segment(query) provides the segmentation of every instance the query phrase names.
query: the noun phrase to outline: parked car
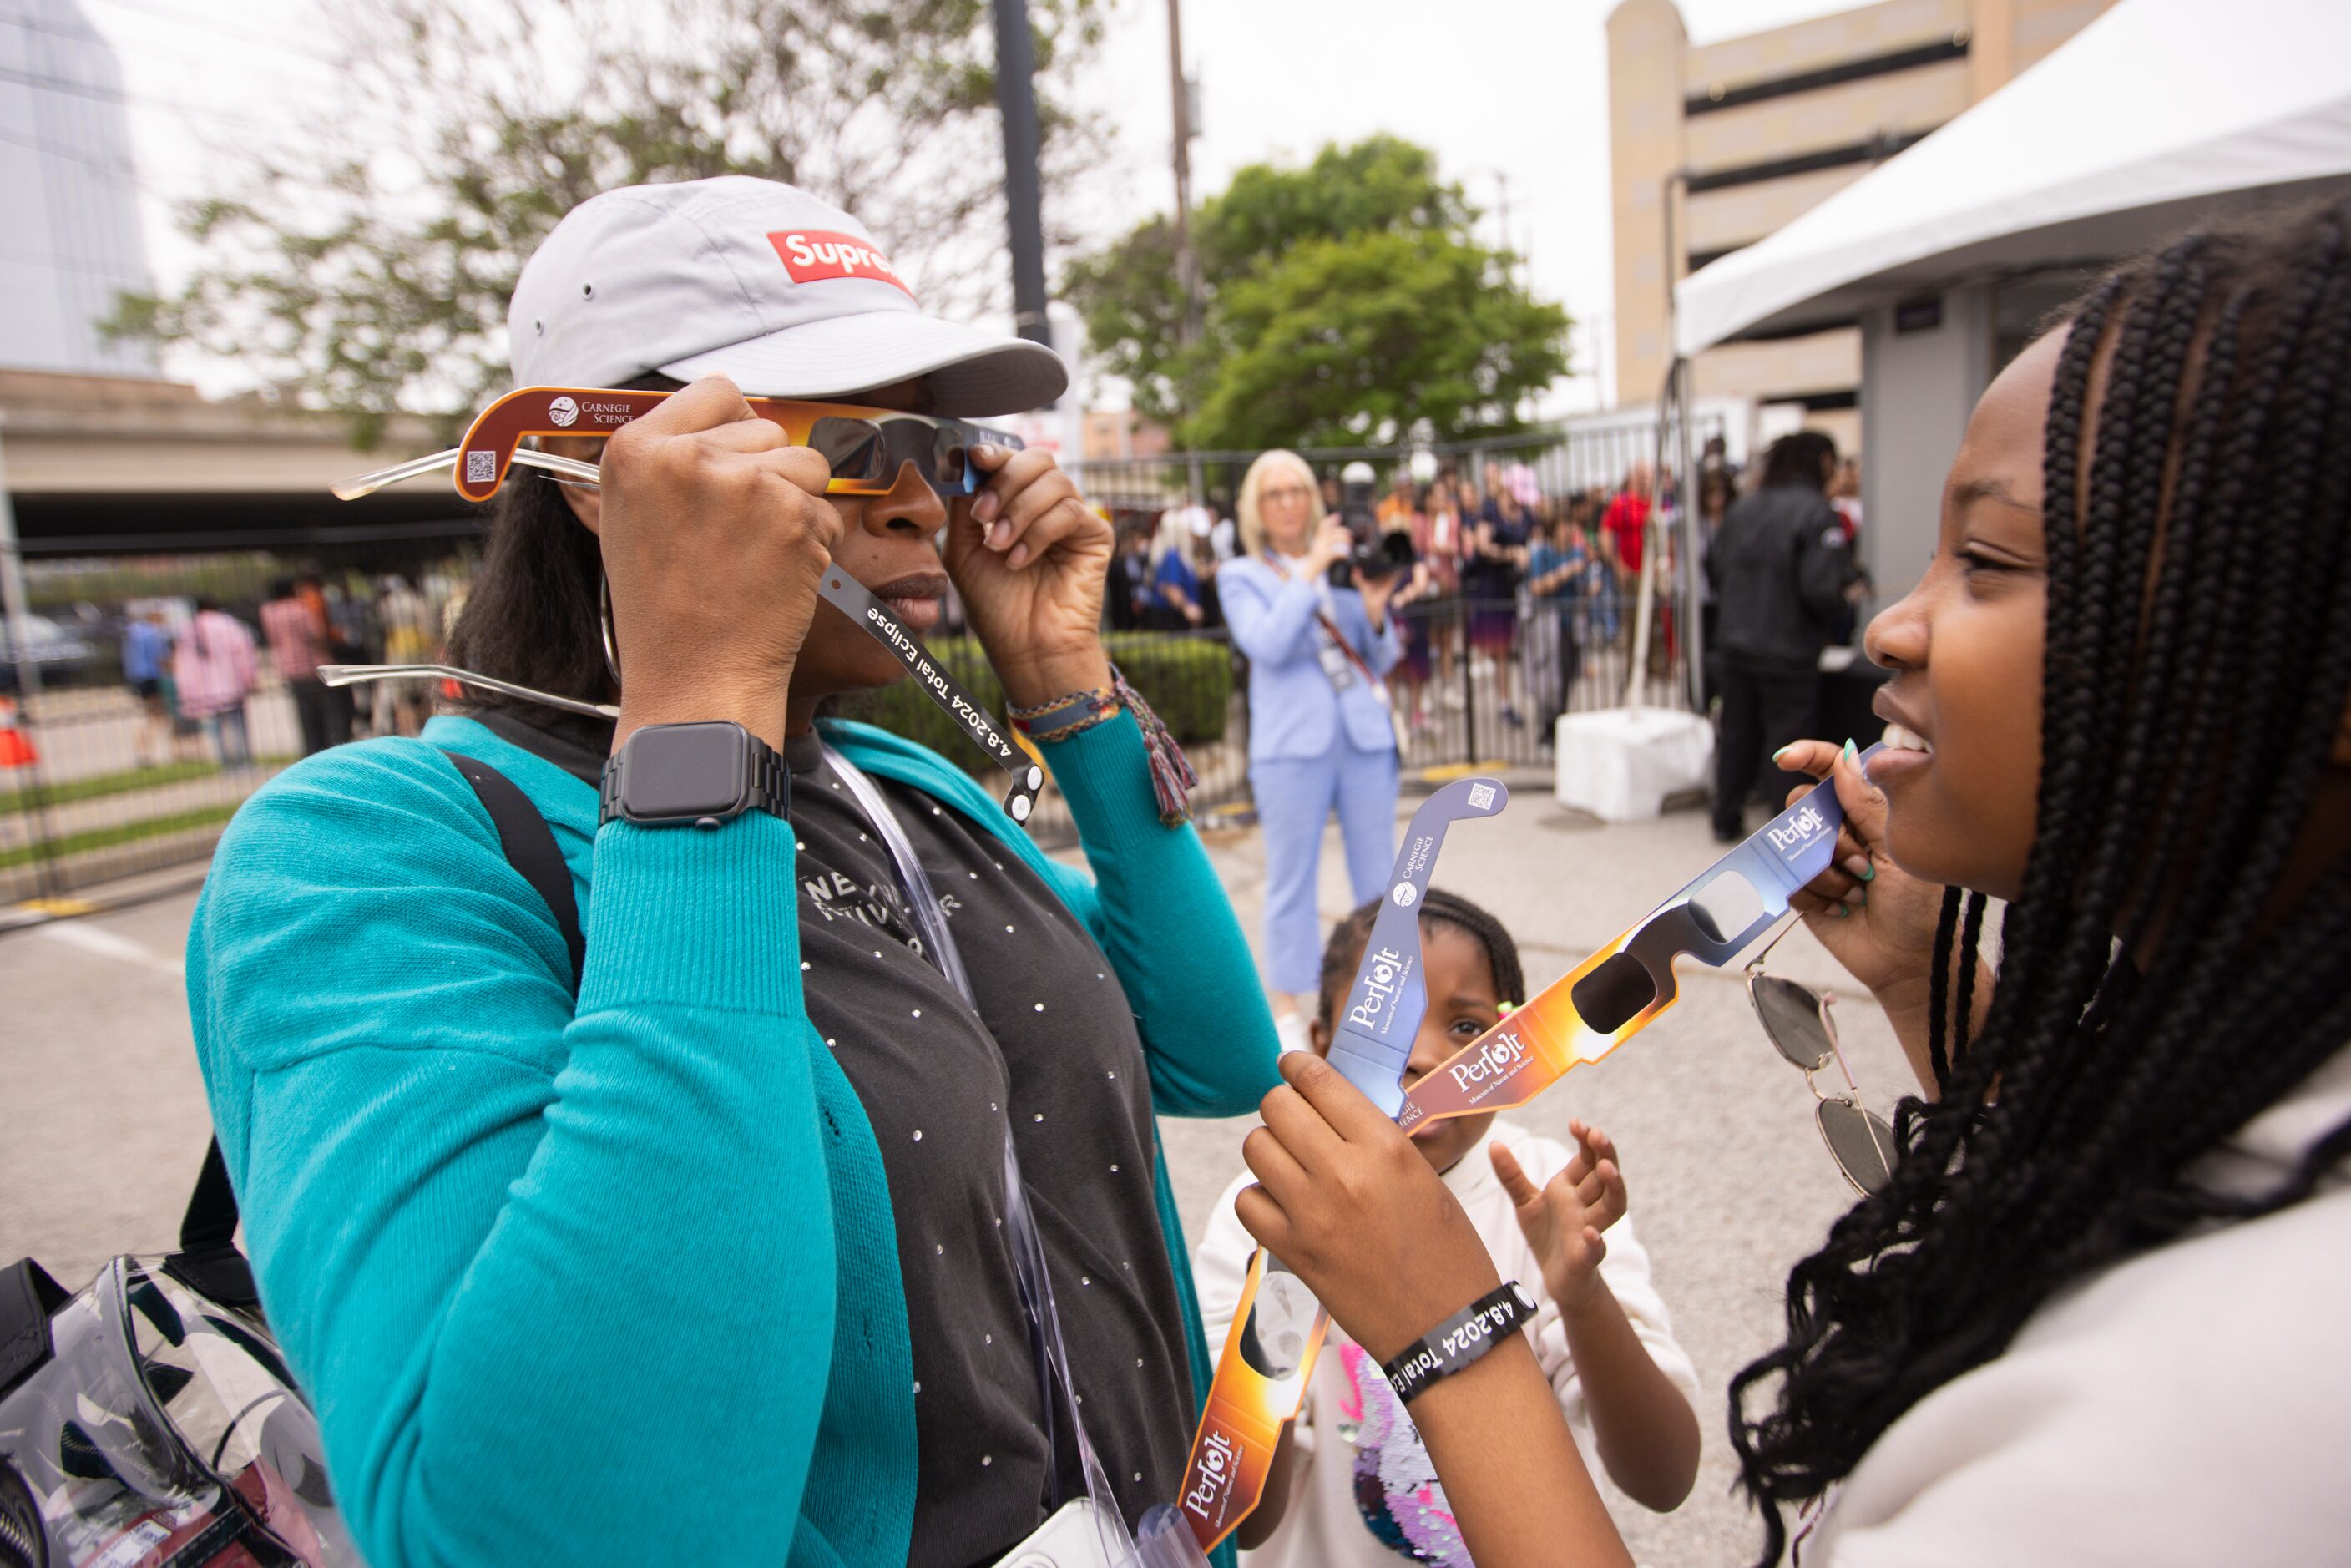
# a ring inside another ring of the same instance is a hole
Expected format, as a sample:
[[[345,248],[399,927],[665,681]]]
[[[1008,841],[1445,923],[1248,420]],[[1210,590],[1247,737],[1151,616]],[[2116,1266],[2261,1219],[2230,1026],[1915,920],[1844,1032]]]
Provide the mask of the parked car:
[[[27,614],[14,621],[24,628],[23,661],[36,667],[43,685],[65,685],[89,678],[97,662],[98,647],[46,616]],[[0,694],[15,694],[18,685],[18,652],[8,617],[0,614]]]

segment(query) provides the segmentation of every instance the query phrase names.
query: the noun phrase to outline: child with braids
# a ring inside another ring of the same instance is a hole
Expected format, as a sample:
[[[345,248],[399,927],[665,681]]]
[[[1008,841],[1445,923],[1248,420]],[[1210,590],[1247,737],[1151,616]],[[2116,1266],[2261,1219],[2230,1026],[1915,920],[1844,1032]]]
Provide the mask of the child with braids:
[[[1797,901],[1814,933],[1884,1006],[1924,1091],[1897,1110],[1895,1168],[1788,1278],[1785,1340],[1733,1380],[1730,1436],[1763,1529],[1761,1561],[1824,1568],[1940,1564],[2313,1564],[2351,1554],[2351,201],[2338,200],[2193,234],[2111,273],[1995,379],[1978,403],[1946,484],[1937,551],[1917,586],[1869,628],[1890,747],[1864,770],[1851,744],[1799,743],[1777,760],[1834,784],[1848,821],[1838,865]],[[1390,1355],[1494,1284],[1473,1228],[1391,1125],[1321,1062],[1287,1061],[1250,1158],[1261,1179],[1238,1211],[1374,1354]],[[1625,1562],[1625,1553],[1526,1347],[1514,1342],[1426,1389],[1411,1410],[1481,1568]],[[1989,898],[2003,900],[1996,969],[1977,956]]]
[[[1555,1408],[1626,1494],[1660,1512],[1677,1506],[1694,1481],[1698,1455],[1695,1368],[1677,1342],[1625,1209],[1625,1189],[1614,1145],[1602,1130],[1572,1121],[1575,1150],[1489,1114],[1429,1124],[1407,1145],[1466,1210],[1484,1249],[1525,1282],[1540,1306],[1530,1328]],[[1384,1564],[1406,1560],[1465,1564],[1469,1561],[1426,1453],[1375,1360],[1334,1325],[1314,1371],[1301,1417],[1282,1439],[1263,1499],[1238,1533],[1247,1563],[1280,1568]],[[1427,1007],[1407,1065],[1407,1084],[1494,1025],[1526,989],[1515,942],[1489,912],[1443,890],[1431,890],[1419,908]],[[1220,1198],[1196,1251],[1195,1273],[1209,1343],[1223,1345],[1255,1247],[1233,1208],[1246,1176]],[[1374,900],[1335,927],[1322,960],[1319,1016],[1309,1030],[1315,1055],[1323,1055],[1381,905]]]

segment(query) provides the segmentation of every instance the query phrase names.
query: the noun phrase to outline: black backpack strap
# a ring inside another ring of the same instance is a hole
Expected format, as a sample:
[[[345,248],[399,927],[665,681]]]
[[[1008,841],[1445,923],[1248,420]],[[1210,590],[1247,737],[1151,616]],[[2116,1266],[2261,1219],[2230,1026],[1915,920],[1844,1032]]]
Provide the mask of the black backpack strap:
[[[444,751],[484,804],[497,832],[505,857],[547,904],[565,940],[575,995],[584,965],[585,943],[569,869],[547,821],[528,796],[504,774],[473,758]],[[165,1260],[168,1270],[224,1305],[258,1310],[258,1298],[248,1263],[233,1245],[240,1212],[216,1136],[211,1142],[182,1224],[179,1250]]]
[[[585,943],[569,867],[543,815],[527,795],[505,775],[475,758],[452,751],[444,751],[481,800],[496,829],[506,858],[548,904],[565,940],[569,959],[572,986],[576,994],[584,965]]]
[[[50,1320],[69,1296],[47,1271],[28,1256],[0,1271],[0,1396],[4,1396],[22,1379],[50,1358],[54,1351]],[[5,1534],[0,1534],[0,1549],[6,1545]]]
[[[210,1298],[231,1307],[259,1311],[258,1295],[248,1263],[234,1244],[240,1213],[216,1135],[209,1143],[204,1164],[183,1219],[179,1249],[165,1260],[166,1270]]]

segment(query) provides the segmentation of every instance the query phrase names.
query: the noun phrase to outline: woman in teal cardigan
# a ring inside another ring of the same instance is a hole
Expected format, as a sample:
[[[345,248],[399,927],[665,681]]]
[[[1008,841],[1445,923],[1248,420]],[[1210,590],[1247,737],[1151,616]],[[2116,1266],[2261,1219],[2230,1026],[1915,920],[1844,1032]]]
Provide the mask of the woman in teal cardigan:
[[[873,588],[918,630],[935,616],[947,570],[1012,701],[1034,706],[1111,683],[1096,629],[1112,537],[1042,453],[987,452],[987,487],[949,506],[907,465],[886,497],[825,497],[826,468],[713,376],[601,444],[601,489],[563,488],[519,474],[504,491],[451,657],[483,674],[621,708],[617,726],[500,702],[434,719],[422,738],[338,747],[287,771],[251,800],[225,836],[189,938],[194,1040],[267,1312],[319,1416],[338,1499],[372,1564],[696,1561],[810,1563],[989,1563],[1037,1526],[1072,1467],[1048,1447],[1002,1220],[1002,1128],[1012,1123],[1088,1420],[1128,1517],[1173,1497],[1210,1370],[1153,1115],[1245,1113],[1275,1081],[1273,1033],[1242,936],[1193,831],[1160,821],[1142,730],[1126,712],[1040,743],[1093,875],[1050,862],[971,779],[925,748],[864,726],[816,721],[820,700],[898,678],[897,662],[813,597],[828,560]],[[709,830],[599,821],[598,764],[647,725],[732,720],[791,764],[789,818],[753,809]],[[788,188],[732,180],[607,194],[569,217],[527,271],[517,298],[517,384],[608,384],[673,365],[663,341],[582,350],[564,268],[600,203],[711,204],[760,238],[816,205]],[[939,363],[839,400],[970,413],[1029,405],[1060,391],[1028,345],[941,343],[929,319],[900,311]],[[578,988],[555,917],[516,870],[449,751],[480,759],[519,786],[549,821],[570,872],[588,945]],[[944,899],[979,1004],[967,1007],[925,959],[888,866],[820,740],[877,780]],[[752,392],[810,392],[773,369],[781,333],[739,366]],[[606,674],[598,622],[599,570],[609,583],[620,679]],[[823,313],[838,283],[790,276],[799,317]],[[592,247],[606,298],[628,277],[607,232]]]

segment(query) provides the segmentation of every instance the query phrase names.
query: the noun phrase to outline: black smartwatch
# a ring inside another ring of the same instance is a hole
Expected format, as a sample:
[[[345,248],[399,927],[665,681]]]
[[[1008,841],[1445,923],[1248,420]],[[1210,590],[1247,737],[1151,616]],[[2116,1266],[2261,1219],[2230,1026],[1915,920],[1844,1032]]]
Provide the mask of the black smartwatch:
[[[605,765],[601,776],[600,823],[619,820],[643,826],[689,825],[713,829],[755,808],[784,819],[789,805],[789,770],[779,753],[731,720],[645,726],[636,730]]]

